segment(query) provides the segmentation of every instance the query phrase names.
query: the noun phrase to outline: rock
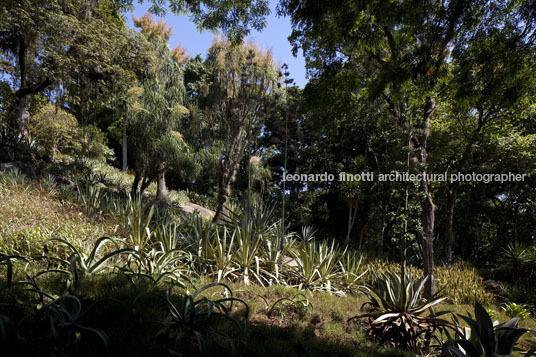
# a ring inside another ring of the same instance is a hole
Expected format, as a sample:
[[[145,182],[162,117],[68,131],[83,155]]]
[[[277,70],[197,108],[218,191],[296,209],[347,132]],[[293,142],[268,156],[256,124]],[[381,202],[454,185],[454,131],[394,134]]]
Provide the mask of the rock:
[[[68,178],[63,176],[58,176],[60,177],[56,177],[56,182],[61,185],[67,186],[72,190],[74,190],[76,188],[76,184]]]
[[[488,280],[484,281],[484,286],[486,290],[491,292],[495,294],[499,294],[501,292],[502,288],[500,283],[496,281],[492,280]]]
[[[189,204],[182,205],[181,208],[184,211],[188,213],[193,213],[196,211],[202,216],[208,218],[213,218],[215,214],[215,212],[202,206],[192,203],[187,203]]]
[[[334,295],[338,297],[345,297],[346,295],[343,291],[339,290],[338,290],[334,292]]]
[[[286,256],[282,258],[281,263],[290,267],[299,267],[298,261],[297,261],[294,259]]]
[[[0,164],[0,171],[10,171],[16,169],[20,171],[23,174],[32,180],[37,178],[37,176],[33,168],[29,165],[21,162],[15,161],[16,162],[4,163]]]

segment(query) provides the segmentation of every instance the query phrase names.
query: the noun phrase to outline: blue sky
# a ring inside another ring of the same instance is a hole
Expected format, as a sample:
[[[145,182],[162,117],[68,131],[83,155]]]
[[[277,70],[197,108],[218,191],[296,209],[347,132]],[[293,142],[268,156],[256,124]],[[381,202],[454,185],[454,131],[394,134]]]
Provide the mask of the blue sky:
[[[300,52],[296,58],[292,54],[291,47],[287,38],[291,32],[291,28],[290,19],[276,16],[275,9],[278,1],[270,0],[271,13],[267,19],[267,25],[262,32],[252,31],[247,40],[251,39],[258,44],[262,48],[271,50],[276,61],[281,65],[285,62],[289,67],[290,77],[294,79],[296,84],[303,89],[307,81],[305,77],[306,73],[304,60]],[[194,23],[190,21],[188,17],[183,15],[179,16],[169,13],[163,18],[169,25],[173,25],[173,33],[169,41],[170,48],[175,48],[178,44],[187,49],[187,54],[194,56],[200,53],[204,58],[207,50],[211,44],[215,34],[207,31],[200,33],[197,29]],[[149,7],[148,1],[141,4],[137,4],[133,12],[138,17],[143,16],[147,11]],[[133,28],[133,23],[131,13],[125,14],[125,16],[129,27]]]

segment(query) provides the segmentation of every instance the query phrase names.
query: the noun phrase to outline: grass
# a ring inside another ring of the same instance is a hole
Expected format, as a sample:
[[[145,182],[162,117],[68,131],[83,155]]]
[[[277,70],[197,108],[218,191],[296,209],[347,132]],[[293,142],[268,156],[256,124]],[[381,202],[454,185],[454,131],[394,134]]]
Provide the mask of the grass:
[[[454,304],[472,304],[475,298],[484,305],[492,305],[494,302],[494,295],[484,288],[484,281],[482,277],[478,275],[476,269],[466,262],[459,261],[449,266],[435,266],[436,289],[449,298],[450,302]],[[400,273],[401,269],[400,264],[378,260],[371,260],[364,263],[364,268],[371,272],[378,274],[388,271],[392,271]],[[423,271],[413,266],[407,266],[407,273],[415,277],[419,277],[423,275]]]
[[[362,312],[361,307],[367,300],[363,294],[351,294],[341,297],[320,291],[310,292],[280,285],[263,287],[253,284],[246,286],[236,282],[229,284],[236,296],[246,301],[250,308],[250,315],[243,333],[239,338],[244,342],[239,349],[239,356],[410,356],[405,352],[380,345],[369,339],[364,328],[366,321],[347,323],[348,319]],[[86,216],[80,206],[72,200],[66,199],[60,188],[47,180],[32,182],[22,179],[12,180],[5,177],[0,177],[0,252],[40,255],[42,251],[42,242],[52,237],[62,237],[77,245],[92,246],[96,239],[104,235],[120,234],[115,221],[105,216]],[[133,300],[141,293],[155,288],[147,282],[132,286],[125,277],[117,274],[105,274],[84,277],[72,293],[81,298],[82,305],[86,306],[103,299],[115,299],[122,304],[105,304],[85,322],[90,326],[98,326],[104,330],[113,342],[108,351],[109,355],[126,355],[134,356],[166,354],[168,342],[156,336],[166,316],[166,307],[160,300],[146,296],[139,305],[133,306]],[[440,305],[439,309],[462,314],[473,311],[472,300],[475,296],[496,312],[495,318],[502,322],[509,319],[499,307],[491,305],[494,296],[484,290],[482,279],[470,265],[461,262],[449,267],[438,267],[436,271],[437,284],[450,298],[450,303]],[[39,278],[38,284],[44,289],[60,296],[65,293],[65,284],[59,277],[51,274]],[[364,262],[363,268],[378,273],[387,269],[400,270],[397,264],[375,260]],[[184,290],[176,287],[168,289],[160,287],[156,291],[178,301]],[[207,348],[220,356],[225,342],[216,339]],[[0,314],[16,315],[24,313],[23,307],[6,311],[6,303],[0,309]],[[0,296],[3,303],[12,301],[13,296],[10,291],[0,289]],[[94,355],[106,355],[104,350],[90,338],[83,343],[95,344]],[[520,327],[536,328],[536,320],[529,318],[521,321]],[[521,347],[528,350],[530,337],[526,334],[521,341]],[[200,279],[194,282],[195,287],[200,287],[212,281]],[[409,267],[410,273],[418,275],[422,274],[417,268]],[[210,292],[208,298],[218,298],[217,293]],[[233,314],[239,316],[244,312],[236,309]],[[26,295],[29,302],[32,295]],[[190,285],[192,292],[196,288]]]
[[[55,189],[46,188],[31,182],[14,185],[1,184],[0,193],[0,250],[12,254],[23,254],[37,255],[41,254],[42,244],[45,240],[54,237],[60,237],[68,240],[78,245],[90,245],[98,238],[104,235],[115,235],[117,228],[113,221],[99,217],[87,217],[79,206],[68,200],[61,200],[59,192]]]
[[[271,309],[272,304],[283,297],[290,297],[301,292],[294,288],[275,286],[264,288],[254,285],[245,286],[238,284],[229,284],[235,296],[244,299],[250,307],[250,314],[247,322],[240,320],[244,311],[239,305],[232,312],[234,317],[246,324],[242,334],[235,333],[231,335],[240,340],[237,356],[411,356],[408,353],[376,344],[368,339],[359,324],[346,324],[346,319],[357,312],[364,299],[357,297],[338,297],[322,292],[306,293],[312,307],[306,309],[292,303],[278,304],[278,309]],[[83,297],[82,303],[86,308],[99,300],[112,299],[118,303],[96,304],[93,312],[83,321],[86,326],[99,327],[109,336],[112,343],[106,352],[99,344],[89,345],[89,341],[96,342],[83,335],[81,349],[76,352],[81,356],[91,355],[130,356],[165,355],[166,351],[165,342],[156,337],[166,316],[167,310],[161,300],[146,294],[133,305],[135,298],[148,291],[170,296],[171,300],[178,302],[184,290],[174,287],[169,289],[154,289],[148,285],[131,286],[124,278],[118,275],[102,275],[94,277],[84,277],[73,292],[76,296]],[[41,278],[39,282],[41,289],[49,291],[60,291],[62,287],[60,279],[52,275]],[[229,353],[223,341],[211,340],[207,347],[210,355],[225,355]],[[26,314],[20,308],[16,311],[6,311],[4,307],[0,307],[0,313],[15,319],[14,315]],[[0,297],[3,302],[11,301],[13,293],[0,288]],[[206,296],[211,299],[222,298],[221,289],[207,292]],[[195,281],[195,287],[190,286],[191,292],[208,281]],[[31,301],[33,295],[26,295],[26,301]],[[194,348],[188,355],[197,355]]]
[[[363,329],[365,321],[348,323],[347,319],[361,312],[361,306],[367,299],[362,295],[340,297],[319,291],[305,292],[294,288],[277,285],[266,287],[255,285],[246,286],[240,283],[229,283],[235,296],[246,301],[250,309],[250,314],[242,335],[233,335],[244,343],[239,349],[239,356],[412,356],[409,353],[380,345],[369,339]],[[155,337],[166,314],[166,307],[160,300],[148,295],[136,306],[136,315],[131,315],[132,302],[136,296],[151,289],[149,285],[140,285],[134,288],[120,275],[102,275],[84,278],[74,292],[78,296],[83,296],[86,304],[103,299],[111,298],[120,301],[128,310],[113,305],[103,306],[86,322],[88,326],[98,326],[105,331],[114,342],[108,351],[109,355],[121,355],[138,356],[163,353],[162,342]],[[443,304],[438,309],[451,311],[461,314],[473,311],[473,305]],[[58,290],[59,281],[51,276],[41,281],[42,287],[51,290]],[[288,301],[280,302],[272,309],[272,305],[283,298],[292,298],[299,294],[303,294],[307,300],[307,305]],[[184,290],[174,287],[166,292],[177,302]],[[192,291],[211,282],[207,280],[196,280],[188,289]],[[536,328],[535,319],[526,319],[521,322],[520,327]],[[221,290],[208,291],[206,296],[211,299],[222,298]],[[521,339],[521,348],[529,349],[529,334]],[[223,348],[217,341],[207,347],[210,352]],[[497,311],[496,318],[502,322],[508,319],[502,312]],[[243,309],[239,308],[232,311],[235,317],[243,317]],[[167,289],[157,289],[158,293],[165,294]]]
[[[258,286],[244,286],[240,284],[230,284],[237,297],[247,300],[251,310],[249,341],[254,341],[254,345],[259,355],[280,356],[284,355],[297,356],[305,355],[318,356],[326,355],[341,356],[381,356],[396,355],[405,356],[403,352],[380,346],[368,340],[359,324],[352,323],[348,324],[347,319],[356,314],[365,300],[362,296],[358,297],[351,296],[339,297],[323,292],[306,292],[293,288],[276,285],[265,288]],[[282,301],[272,309],[272,305],[283,298],[293,298],[298,294],[304,294],[308,302],[307,306],[289,301]]]

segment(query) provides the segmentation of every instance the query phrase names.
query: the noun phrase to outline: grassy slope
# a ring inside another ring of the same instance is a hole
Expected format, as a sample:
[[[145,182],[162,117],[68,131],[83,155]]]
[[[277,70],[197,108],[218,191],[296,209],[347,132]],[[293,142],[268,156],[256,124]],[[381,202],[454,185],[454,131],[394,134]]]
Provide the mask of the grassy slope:
[[[85,216],[79,206],[68,200],[62,200],[56,187],[44,187],[35,183],[19,184],[8,186],[0,191],[0,249],[8,253],[30,252],[34,255],[42,254],[42,242],[51,237],[61,237],[82,246],[87,245],[91,246],[96,239],[104,235],[115,235],[117,228],[112,222],[96,217],[89,217]]]
[[[302,292],[296,289],[280,286],[273,286],[265,288],[258,286],[245,286],[236,283],[231,286],[236,295],[246,301],[250,308],[250,317],[244,338],[250,349],[243,355],[274,356],[381,356],[406,355],[402,352],[390,349],[369,341],[358,323],[346,324],[347,319],[362,312],[360,308],[365,301],[363,296],[338,297],[322,292],[304,293],[312,307],[306,308],[299,304],[279,303],[270,314],[270,308],[274,302],[283,297],[292,297]],[[96,238],[106,234],[114,234],[116,228],[112,222],[85,216],[77,205],[60,199],[61,195],[57,189],[33,184],[14,186],[7,190],[0,191],[0,237],[1,249],[26,250],[27,245],[33,253],[39,254],[42,240],[54,236],[61,236],[75,242],[91,244]],[[123,288],[115,286],[120,281],[115,279],[111,286],[107,279],[101,283],[92,282],[86,285],[84,295],[91,299],[100,298],[124,294]],[[471,305],[443,305],[442,308],[460,313],[473,310]],[[108,332],[112,339],[121,340],[125,325],[119,324],[119,330]],[[532,319],[521,322],[522,327],[536,327],[536,321]],[[504,322],[507,318],[498,307],[493,307],[498,313],[497,318]],[[141,334],[154,336],[157,329],[150,329]],[[131,346],[133,352],[143,344],[141,340]],[[522,343],[526,346],[527,335]],[[145,311],[146,315],[151,316],[151,312]],[[197,282],[198,287],[204,282]]]

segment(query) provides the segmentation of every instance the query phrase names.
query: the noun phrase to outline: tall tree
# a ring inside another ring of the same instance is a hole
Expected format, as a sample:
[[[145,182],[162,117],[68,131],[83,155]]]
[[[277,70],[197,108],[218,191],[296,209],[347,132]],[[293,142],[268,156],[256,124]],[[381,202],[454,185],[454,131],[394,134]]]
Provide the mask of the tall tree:
[[[458,0],[445,2],[441,1],[342,1],[322,2],[307,0],[283,0],[280,4],[279,13],[291,16],[294,30],[290,38],[296,52],[300,46],[304,53],[311,76],[317,77],[328,71],[355,70],[355,81],[367,87],[371,98],[381,98],[401,134],[407,137],[410,149],[410,159],[412,170],[421,173],[428,172],[428,146],[433,116],[437,109],[440,85],[448,72],[447,68],[451,60],[451,51],[464,51],[470,39],[487,25],[486,16],[490,11],[518,21],[509,21],[520,37],[527,37],[533,34],[533,10],[522,1],[502,1],[491,4],[485,1]],[[428,298],[435,293],[434,268],[434,248],[433,243],[436,207],[433,200],[431,183],[423,176],[418,185],[423,197],[421,203],[421,217],[424,273],[428,278],[425,288],[425,294]]]
[[[138,59],[135,42],[125,34],[126,27],[121,12],[133,8],[132,0],[94,0],[90,1],[72,0],[67,1],[49,0],[0,1],[0,55],[2,59],[1,71],[8,73],[16,87],[2,141],[7,151],[11,151],[10,144],[15,133],[26,134],[29,117],[29,108],[32,94],[38,93],[54,84],[58,88],[70,88],[72,93],[78,88],[78,101],[84,122],[91,111],[88,106],[89,100],[96,93],[94,84],[107,85],[129,77],[119,70],[126,60]],[[257,0],[216,2],[203,0],[169,1],[152,0],[151,12],[162,14],[168,9],[177,14],[186,12],[200,28],[215,30],[220,29],[234,39],[239,39],[248,33],[250,28],[261,30],[265,25],[265,16],[270,12],[266,0]],[[133,68],[144,68],[141,63]],[[180,51],[176,51],[175,56],[180,57]]]
[[[442,169],[464,173],[481,168],[485,163],[478,159],[483,155],[475,155],[475,150],[485,144],[499,143],[490,136],[501,136],[505,137],[522,126],[525,120],[521,119],[529,106],[527,101],[533,94],[536,77],[533,69],[535,64],[535,38],[524,34],[533,24],[528,23],[522,28],[516,27],[517,17],[502,17],[500,11],[489,11],[484,20],[487,26],[478,29],[463,50],[455,50],[452,55],[451,72],[443,90],[442,98],[445,108],[443,112],[450,120],[443,120],[439,127],[447,129],[450,140],[437,150],[442,153],[448,153],[447,161]],[[458,192],[462,183],[458,181],[448,183],[448,197],[446,205],[445,240],[445,260],[450,263],[453,258],[454,230],[454,215]]]
[[[166,171],[177,162],[183,147],[183,142],[180,133],[175,130],[178,126],[179,119],[189,112],[184,105],[185,95],[183,72],[180,66],[172,57],[166,42],[171,31],[164,22],[156,22],[150,15],[146,15],[143,22],[139,21],[134,21],[142,30],[154,48],[154,62],[147,76],[141,79],[141,87],[143,91],[138,100],[133,106],[137,114],[130,125],[131,133],[129,138],[135,159],[134,169],[135,177],[132,187],[132,193],[137,194],[138,186],[141,180],[141,193],[156,178],[157,184],[157,200],[169,202],[165,178]]]
[[[131,41],[117,9],[111,1],[101,1],[94,4],[76,0],[59,2],[42,0],[36,1],[0,2],[0,23],[3,30],[0,34],[0,43],[4,59],[8,64],[4,69],[15,84],[15,97],[9,116],[11,127],[20,133],[25,134],[27,130],[29,101],[31,95],[42,91],[53,84],[66,87],[75,82],[80,86],[79,82],[81,74],[85,74],[85,81],[100,81],[124,74],[122,65],[125,61],[117,56],[128,46]]]
[[[260,133],[261,124],[271,108],[270,103],[280,91],[280,73],[273,60],[271,53],[262,50],[253,44],[234,44],[218,37],[214,42],[209,50],[207,65],[211,70],[212,76],[207,95],[211,99],[207,109],[209,115],[217,118],[219,134],[224,146],[219,160],[218,205],[213,221],[220,223],[223,219],[226,201],[231,196],[231,185],[235,181],[238,168],[245,152]]]

